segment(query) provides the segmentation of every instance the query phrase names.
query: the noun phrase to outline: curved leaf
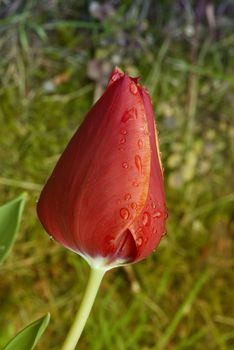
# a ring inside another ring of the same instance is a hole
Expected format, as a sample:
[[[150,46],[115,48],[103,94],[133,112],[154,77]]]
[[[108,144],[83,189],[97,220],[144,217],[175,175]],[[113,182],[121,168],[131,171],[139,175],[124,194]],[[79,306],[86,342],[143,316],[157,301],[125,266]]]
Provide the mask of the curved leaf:
[[[46,315],[30,324],[14,337],[2,350],[32,350],[35,346],[48,325],[50,319],[50,315],[48,312]]]
[[[21,219],[22,213],[26,199],[26,193],[23,193],[18,197],[0,207],[0,263],[4,260],[9,253],[10,249],[12,246],[15,240],[19,226],[20,221]]]

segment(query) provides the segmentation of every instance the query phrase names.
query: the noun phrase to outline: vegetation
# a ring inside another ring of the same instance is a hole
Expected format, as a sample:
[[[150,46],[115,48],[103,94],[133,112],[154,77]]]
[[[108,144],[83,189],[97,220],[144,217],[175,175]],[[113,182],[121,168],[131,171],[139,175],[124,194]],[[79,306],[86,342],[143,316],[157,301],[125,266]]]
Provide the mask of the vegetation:
[[[0,269],[0,298],[1,302],[0,335],[0,348],[4,346],[12,336],[26,325],[50,311],[51,321],[37,348],[57,350],[62,343],[80,302],[87,280],[88,267],[84,260],[51,241],[36,218],[35,207],[41,188],[71,136],[80,124],[87,111],[104,89],[110,71],[116,64],[133,75],[139,75],[151,93],[160,137],[169,214],[166,236],[155,253],[145,261],[126,269],[120,268],[109,272],[105,278],[78,349],[107,350],[151,350],[156,349],[193,350],[234,349],[233,268],[233,205],[234,197],[231,170],[234,160],[231,152],[234,137],[233,114],[233,75],[234,7],[230,1],[114,1],[100,2],[67,0],[67,1],[4,0],[0,2],[0,126],[0,180],[1,204],[25,190],[29,193],[19,236],[11,254]]]

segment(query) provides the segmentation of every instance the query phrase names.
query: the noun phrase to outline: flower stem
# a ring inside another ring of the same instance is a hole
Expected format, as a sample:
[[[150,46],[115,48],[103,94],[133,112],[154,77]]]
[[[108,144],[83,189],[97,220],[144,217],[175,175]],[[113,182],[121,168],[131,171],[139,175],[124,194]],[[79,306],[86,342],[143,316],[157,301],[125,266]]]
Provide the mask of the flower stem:
[[[87,287],[86,288],[85,294],[78,311],[76,315],[73,323],[62,347],[62,350],[74,350],[77,344],[81,334],[83,330],[90,313],[92,307],[99,288],[100,284],[105,273],[105,270],[91,268],[91,271]]]

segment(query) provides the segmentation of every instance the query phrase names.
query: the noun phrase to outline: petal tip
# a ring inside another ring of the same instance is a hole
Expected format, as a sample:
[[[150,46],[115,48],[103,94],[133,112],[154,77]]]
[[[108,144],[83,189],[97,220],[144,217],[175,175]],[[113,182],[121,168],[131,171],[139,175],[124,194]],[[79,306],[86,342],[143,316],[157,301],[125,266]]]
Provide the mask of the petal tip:
[[[109,81],[107,87],[111,86],[114,83],[120,79],[124,77],[125,74],[124,73],[117,65],[113,70],[110,76]]]

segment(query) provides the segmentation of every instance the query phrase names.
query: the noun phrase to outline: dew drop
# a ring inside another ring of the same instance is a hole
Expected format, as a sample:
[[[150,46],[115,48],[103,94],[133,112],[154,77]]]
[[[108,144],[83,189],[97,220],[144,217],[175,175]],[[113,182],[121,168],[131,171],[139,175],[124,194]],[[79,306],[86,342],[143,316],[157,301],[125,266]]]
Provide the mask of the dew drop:
[[[121,70],[117,69],[115,69],[114,73],[111,78],[111,81],[114,82],[118,80],[119,79],[124,76],[124,74]]]
[[[120,211],[120,215],[122,219],[127,220],[129,216],[129,212],[128,209],[124,208],[121,208]]]
[[[153,201],[151,205],[154,210],[156,207],[155,201],[154,203]]]
[[[130,193],[126,193],[124,197],[125,201],[126,199],[127,201],[131,199],[131,194]]]
[[[139,172],[140,171],[141,173],[142,169],[142,164],[141,157],[138,155],[136,155],[135,158],[135,164]]]
[[[126,111],[123,115],[121,120],[124,124],[125,123],[130,120],[133,120],[137,118],[137,109],[134,107],[132,107],[132,108]]]
[[[145,129],[143,133],[145,136],[150,136],[150,135],[149,131]]]
[[[135,181],[131,184],[135,187],[138,187],[139,185],[140,184],[136,181]]]
[[[118,74],[114,74],[111,79],[114,83],[119,77]]]
[[[157,212],[154,212],[152,216],[154,217],[152,218],[160,218],[162,214],[161,213],[160,211],[155,211]]]
[[[144,212],[142,218],[142,222],[144,226],[149,226],[150,224],[150,214],[148,212]]]
[[[143,147],[143,142],[140,138],[138,141],[138,145],[139,149],[142,149]]]
[[[125,129],[121,129],[120,132],[122,135],[126,135],[127,134],[127,130]]]
[[[114,251],[115,249],[115,240],[114,236],[110,235],[107,235],[105,238],[105,243],[106,249],[110,252]]]
[[[125,137],[121,137],[119,141],[120,144],[124,144],[126,142],[126,138]]]
[[[150,95],[149,92],[149,91],[144,85],[143,88],[146,93],[146,94]]]
[[[138,237],[136,240],[136,244],[139,246],[141,246],[143,243],[143,238],[142,237]]]
[[[130,92],[134,95],[136,95],[138,91],[136,84],[133,82],[131,82],[130,85]]]
[[[55,239],[51,236],[49,236],[50,240],[53,241]]]
[[[155,236],[157,233],[157,229],[155,228],[154,227],[152,232]]]
[[[114,237],[111,235],[107,235],[105,238],[106,243],[112,243],[114,241]]]
[[[136,209],[137,208],[137,204],[134,202],[132,202],[131,205],[132,209]]]
[[[127,169],[129,166],[127,162],[123,162],[122,165],[123,168]]]

